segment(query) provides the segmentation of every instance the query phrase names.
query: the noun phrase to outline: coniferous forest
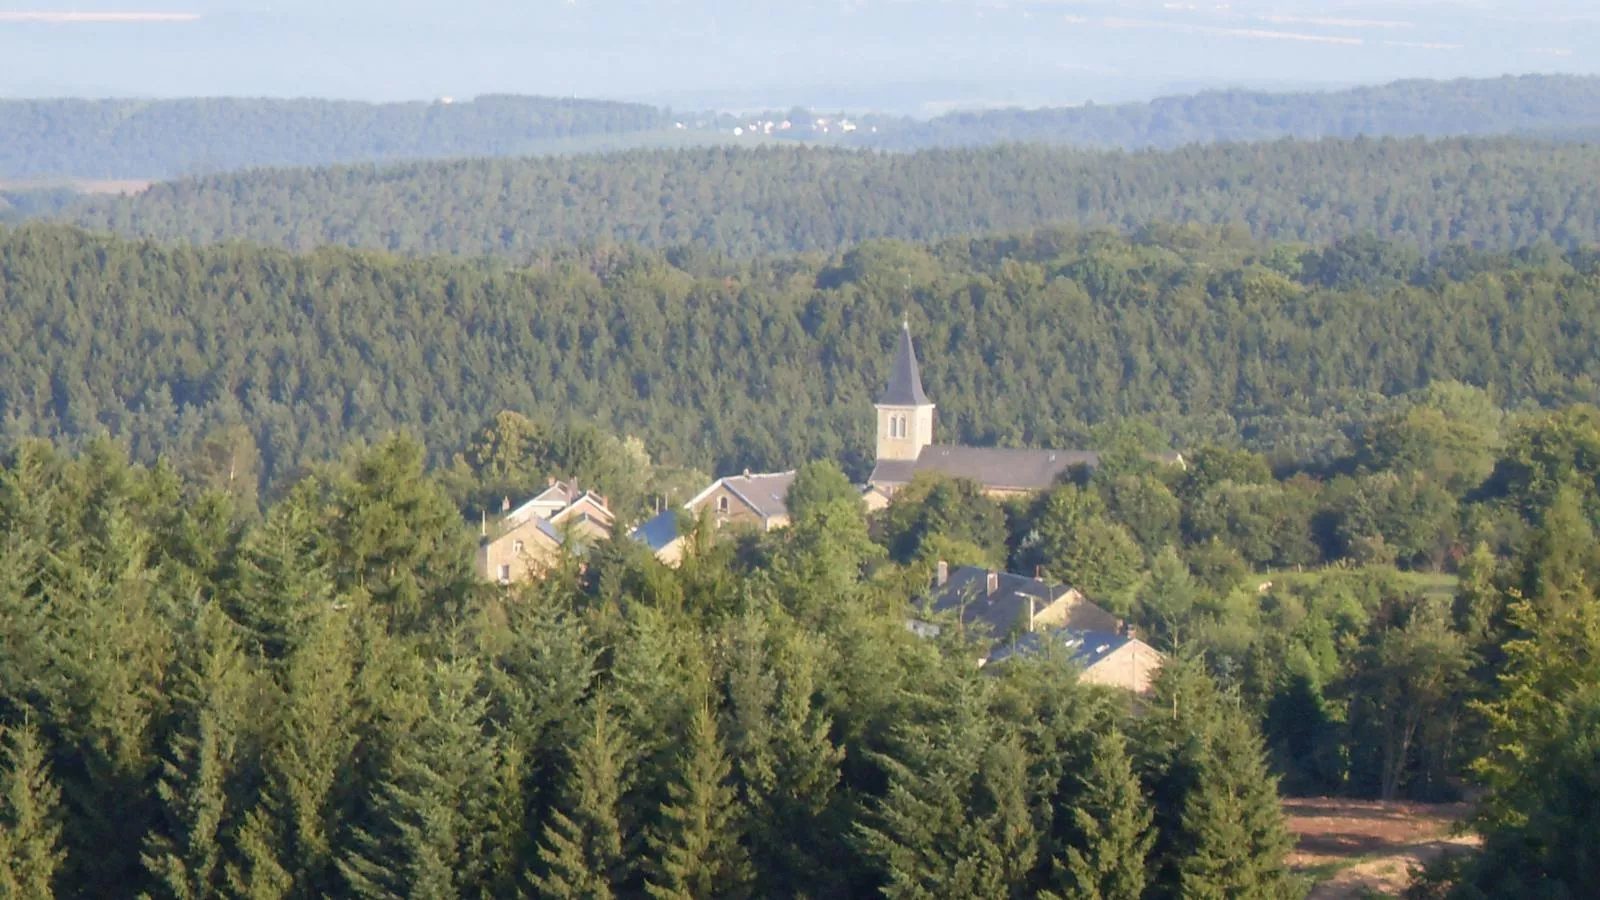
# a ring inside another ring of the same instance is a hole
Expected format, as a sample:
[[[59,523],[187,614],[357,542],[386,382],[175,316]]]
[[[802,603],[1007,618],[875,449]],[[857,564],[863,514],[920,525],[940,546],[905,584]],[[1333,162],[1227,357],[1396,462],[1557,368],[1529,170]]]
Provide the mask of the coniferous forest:
[[[1441,853],[1410,879],[1415,900],[1585,897],[1600,880],[1593,841],[1600,805],[1600,219],[1589,144],[1509,138],[1437,141],[1332,140],[1105,154],[1025,146],[894,155],[810,148],[725,149],[216,174],[59,212],[70,220],[0,227],[0,897],[1019,898],[1300,898],[1329,873],[1295,863],[1282,797],[1459,805],[1478,842]],[[944,563],[1031,574],[1077,588],[1165,656],[1147,695],[1087,683],[1069,653],[1055,649],[974,665],[999,635],[952,626],[929,638],[907,627],[927,591]],[[911,328],[941,442],[1098,451],[1040,493],[995,498],[976,483],[921,474],[869,514],[859,486],[873,466],[874,412],[902,322]],[[610,539],[569,544],[542,580],[492,585],[475,565],[489,516],[561,478],[605,495],[619,522]],[[666,566],[628,528],[726,473],[793,469],[786,525],[762,532],[682,515],[683,561]],[[598,128],[649,108],[575,103],[549,128]]]
[[[1022,145],[898,154],[789,146],[700,148],[522,160],[491,159],[228,173],[155,185],[137,196],[69,202],[56,217],[129,236],[209,242],[242,238],[304,251],[327,245],[364,247],[408,254],[494,255],[527,264],[555,248],[606,242],[747,257],[786,252],[834,252],[875,237],[919,240],[1057,224],[1128,229],[1149,223],[1239,224],[1261,239],[1320,243],[1370,233],[1432,252],[1460,242],[1503,251],[1549,239],[1564,248],[1600,240],[1600,192],[1591,176],[1600,159],[1594,144],[1486,138],[1441,140],[1334,140],[1190,146],[1166,152],[1124,153]]]

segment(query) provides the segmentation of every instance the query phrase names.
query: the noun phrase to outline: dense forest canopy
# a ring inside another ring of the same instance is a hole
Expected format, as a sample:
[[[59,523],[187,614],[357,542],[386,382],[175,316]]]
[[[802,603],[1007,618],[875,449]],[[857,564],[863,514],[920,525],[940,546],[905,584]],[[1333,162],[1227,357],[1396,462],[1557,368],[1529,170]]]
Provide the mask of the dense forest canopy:
[[[332,244],[415,254],[495,255],[526,263],[550,248],[602,241],[695,249],[738,256],[837,249],[880,236],[919,240],[1058,223],[1129,228],[1149,222],[1237,223],[1263,239],[1317,242],[1368,232],[1433,251],[1458,242],[1505,250],[1549,239],[1562,246],[1600,241],[1600,146],[1497,139],[1426,141],[1420,139],[1198,146],[1165,152],[1113,153],[1021,146],[895,154],[793,147],[709,148],[520,160],[479,160],[223,174],[156,185],[138,197],[98,199],[61,215],[87,227],[139,236],[212,242],[241,238],[301,250]]]
[[[95,100],[73,99],[0,100],[0,179],[22,180],[61,177],[113,179],[149,179],[242,168],[457,156],[508,156],[532,153],[551,140],[594,135],[617,135],[670,127],[670,112],[640,104],[544,97],[484,96],[464,103],[425,102],[382,104],[313,99],[288,100],[225,98],[166,100]]]
[[[839,257],[779,257],[712,267],[636,249],[569,254],[536,271],[445,259],[411,260],[332,248],[302,255],[238,244],[209,248],[125,242],[54,225],[0,231],[1,401],[8,438],[34,434],[77,440],[107,429],[129,442],[138,458],[197,453],[214,430],[243,425],[257,444],[269,485],[361,438],[404,427],[418,433],[441,463],[496,411],[514,410],[549,423],[576,417],[643,440],[651,455],[709,472],[781,467],[816,458],[836,458],[859,477],[869,465],[873,398],[883,385],[901,315],[910,315],[943,439],[981,444],[1076,447],[1092,440],[1095,426],[1133,416],[1155,424],[1165,445],[1239,440],[1288,460],[1320,459],[1340,450],[1344,428],[1397,395],[1448,378],[1487,388],[1503,406],[1600,399],[1594,344],[1600,324],[1600,265],[1594,252],[1449,253],[1430,263],[1405,246],[1355,238],[1320,249],[1256,244],[1241,234],[1192,228],[1147,230],[1130,239],[1106,232],[1055,231],[928,244],[872,242]]]
[[[1352,475],[1274,479],[1261,457],[1204,447],[1185,471],[1131,455],[1002,510],[971,483],[916,482],[874,519],[832,463],[807,464],[790,495],[793,524],[769,533],[696,527],[683,565],[669,569],[629,539],[602,543],[529,585],[503,588],[474,579],[470,533],[413,440],[389,437],[302,478],[261,516],[221,482],[158,465],[132,467],[111,441],[91,441],[77,456],[26,440],[0,466],[0,889],[12,896],[288,897],[947,897],[1300,898],[1310,880],[1290,871],[1278,793],[1441,800],[1474,786],[1482,852],[1444,857],[1422,880],[1416,898],[1576,897],[1592,881],[1600,609],[1593,596],[1600,410],[1583,406],[1502,420],[1474,389],[1442,384],[1364,432]],[[1087,588],[1169,655],[1145,700],[1079,681],[1076,661],[1048,651],[978,668],[972,662],[996,635],[953,628],[926,640],[904,626],[940,558],[980,563],[994,541]],[[1257,542],[1287,551],[1329,498],[1359,558],[1322,571],[1253,575],[1242,553]],[[1507,534],[1499,554],[1485,542],[1451,560],[1457,579],[1419,578],[1385,564],[1374,525],[1398,535]]]
[[[791,120],[792,129],[773,132],[772,138],[898,150],[1020,142],[1035,142],[1111,149],[1171,148],[1192,143],[1259,141],[1283,138],[1544,134],[1579,137],[1600,127],[1600,78],[1568,76],[1523,76],[1481,80],[1413,81],[1327,92],[1216,91],[1119,105],[957,112],[926,120],[868,113],[857,118],[854,131],[812,129],[815,117],[842,118],[835,112],[799,109],[747,114],[674,112],[640,104],[544,97],[487,96],[468,101],[376,104],[310,99],[0,100],[0,182],[61,178],[106,179],[161,179],[225,170],[275,166],[304,166],[434,157],[502,157],[654,144],[733,140],[732,129],[755,122]]]
[[[1161,98],[1148,103],[1033,109],[1006,109],[954,112],[925,122],[905,122],[852,136],[851,144],[900,150],[1010,142],[1033,142],[1130,149],[1150,147],[1169,148],[1191,143],[1256,141],[1283,138],[1500,135],[1568,132],[1600,125],[1600,77],[1528,75],[1488,80],[1411,80],[1341,91],[1290,93],[1247,91],[1210,91],[1193,95]]]

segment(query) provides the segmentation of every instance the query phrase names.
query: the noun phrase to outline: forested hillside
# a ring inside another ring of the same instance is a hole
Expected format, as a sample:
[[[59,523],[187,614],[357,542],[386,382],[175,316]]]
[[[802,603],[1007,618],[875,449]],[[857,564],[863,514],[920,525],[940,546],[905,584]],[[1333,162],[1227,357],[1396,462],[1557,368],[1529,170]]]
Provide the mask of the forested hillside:
[[[752,118],[710,113],[678,113],[638,104],[545,97],[488,96],[469,101],[375,104],[307,99],[0,100],[0,182],[58,178],[153,179],[268,166],[301,166],[439,157],[499,157],[733,140],[732,130]],[[1294,93],[1232,91],[1163,98],[1148,103],[951,113],[928,121],[867,113],[853,132],[810,128],[814,116],[838,118],[833,111],[800,109],[763,113],[756,120],[791,120],[795,127],[771,137],[892,150],[1030,142],[1119,149],[1172,148],[1187,144],[1296,138],[1540,134],[1575,140],[1600,126],[1600,77],[1524,76],[1482,80],[1410,81],[1341,91]]]
[[[619,135],[671,127],[668,111],[637,104],[558,98],[487,96],[469,102],[380,104],[310,99],[60,100],[0,100],[0,179],[79,178],[148,179],[241,168],[452,156],[509,156],[536,152],[560,139],[601,135]]]
[[[1169,148],[1191,143],[1256,141],[1284,138],[1493,135],[1568,132],[1600,126],[1600,77],[1531,75],[1488,80],[1410,81],[1340,91],[1293,93],[1218,91],[1158,99],[1149,103],[1036,109],[1005,109],[951,113],[925,122],[904,121],[852,136],[857,145],[899,150],[1014,142],[1035,142],[1121,148]]]
[[[1600,240],[1600,146],[1501,139],[1329,141],[1214,146],[1129,154],[1028,147],[933,151],[902,155],[792,147],[690,149],[569,158],[444,162],[226,174],[157,185],[138,197],[100,199],[65,214],[89,228],[141,236],[211,242],[241,238],[303,250],[329,244],[420,254],[495,255],[526,263],[552,247],[612,241],[659,247],[687,246],[734,256],[839,249],[876,236],[923,240],[987,231],[1024,229],[1054,223],[1131,228],[1147,222],[1231,223],[1243,226],[1262,239],[1323,242],[1363,232],[1396,238],[1431,253],[1455,242],[1506,250],[1547,239],[1564,246]]]
[[[1398,394],[1444,378],[1487,387],[1505,405],[1599,399],[1600,271],[1591,252],[1456,253],[1429,264],[1405,247],[1354,239],[1323,249],[1259,246],[1242,237],[1196,229],[1148,230],[1133,238],[1063,231],[917,245],[872,242],[837,258],[775,258],[712,269],[638,250],[573,254],[534,270],[326,249],[301,256],[239,244],[208,249],[123,242],[52,225],[0,231],[1,393],[7,435],[41,434],[78,439],[105,428],[127,439],[139,457],[198,452],[210,432],[242,424],[258,444],[269,484],[355,440],[402,426],[417,431],[441,462],[494,413],[509,408],[546,421],[585,417],[673,462],[718,472],[835,457],[861,475],[871,450],[871,403],[887,376],[890,346],[902,315],[911,317],[944,438],[979,443],[1071,446],[1090,440],[1092,427],[1122,417],[1145,417],[1180,446],[1242,435],[1255,447],[1299,460],[1324,457],[1343,440],[1338,427]]]

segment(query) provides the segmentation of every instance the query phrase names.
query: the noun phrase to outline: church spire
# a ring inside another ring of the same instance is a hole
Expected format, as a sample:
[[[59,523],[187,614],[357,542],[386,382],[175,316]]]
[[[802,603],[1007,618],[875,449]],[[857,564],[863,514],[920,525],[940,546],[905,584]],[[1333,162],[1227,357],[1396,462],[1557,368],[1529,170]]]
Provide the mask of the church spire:
[[[918,363],[907,321],[903,323],[891,376],[886,389],[877,401],[879,406],[919,406],[932,405],[923,390]]]

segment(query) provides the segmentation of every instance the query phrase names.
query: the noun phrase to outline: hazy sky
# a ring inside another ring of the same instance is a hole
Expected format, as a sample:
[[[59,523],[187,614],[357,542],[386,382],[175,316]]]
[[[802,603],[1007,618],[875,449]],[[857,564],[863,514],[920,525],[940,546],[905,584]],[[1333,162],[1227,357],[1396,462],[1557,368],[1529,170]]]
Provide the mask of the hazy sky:
[[[417,99],[508,92],[637,98],[683,106],[818,105],[936,109],[947,104],[1113,101],[1218,84],[1301,86],[1530,72],[1600,72],[1600,0],[1402,0],[1384,3],[1329,0],[1206,2],[1140,0],[455,0],[0,0],[0,95],[307,95],[371,99]]]

